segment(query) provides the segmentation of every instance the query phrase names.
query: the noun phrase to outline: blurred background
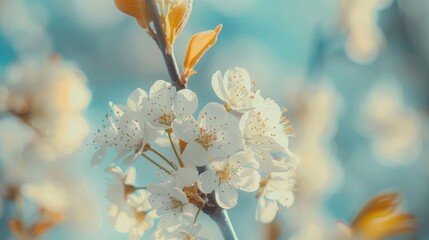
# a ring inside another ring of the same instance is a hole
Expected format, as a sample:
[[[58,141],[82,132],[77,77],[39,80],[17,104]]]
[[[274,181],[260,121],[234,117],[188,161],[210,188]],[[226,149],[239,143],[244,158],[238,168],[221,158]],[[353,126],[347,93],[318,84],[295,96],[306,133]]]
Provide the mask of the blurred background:
[[[210,101],[218,101],[209,83],[213,73],[237,66],[246,68],[264,97],[270,97],[289,110],[288,115],[298,135],[291,140],[291,150],[301,156],[296,203],[291,208],[282,210],[276,221],[282,230],[279,239],[322,239],[329,231],[335,231],[335,221],[350,223],[365,203],[375,195],[386,192],[399,192],[405,200],[402,207],[416,216],[419,226],[416,239],[429,239],[429,180],[428,145],[429,81],[429,1],[347,0],[272,0],[199,0],[194,2],[193,11],[188,24],[175,46],[176,57],[181,66],[188,40],[192,34],[213,28],[221,22],[223,27],[216,44],[196,66],[197,74],[190,78],[189,87],[199,94],[200,108]],[[0,194],[4,199],[0,213],[0,239],[13,239],[8,222],[18,214],[25,214],[30,223],[47,208],[62,212],[70,221],[62,222],[44,234],[42,239],[127,239],[125,235],[116,232],[108,220],[107,203],[104,197],[107,177],[104,171],[107,162],[97,168],[91,167],[90,160],[95,150],[91,144],[93,135],[102,124],[105,114],[110,112],[108,102],[124,103],[129,93],[137,87],[148,89],[155,80],[169,78],[161,55],[155,43],[135,21],[118,10],[112,0],[0,0]],[[231,219],[241,239],[267,239],[267,227],[254,220],[256,201],[253,194],[242,194],[238,207],[230,211]],[[18,112],[25,108],[27,99],[37,99],[39,105],[50,110],[20,118]],[[25,207],[20,213],[8,199],[15,189],[10,186],[22,186],[21,191],[27,198],[23,200]],[[217,240],[221,236],[214,223],[204,217],[203,234]],[[37,138],[37,133],[45,129],[44,123],[56,127],[58,134],[53,139]],[[156,178],[156,174],[145,172],[144,164],[138,162],[136,166],[140,182],[144,183]],[[2,113],[8,103],[14,105],[16,112]],[[150,239],[150,232],[143,238]]]

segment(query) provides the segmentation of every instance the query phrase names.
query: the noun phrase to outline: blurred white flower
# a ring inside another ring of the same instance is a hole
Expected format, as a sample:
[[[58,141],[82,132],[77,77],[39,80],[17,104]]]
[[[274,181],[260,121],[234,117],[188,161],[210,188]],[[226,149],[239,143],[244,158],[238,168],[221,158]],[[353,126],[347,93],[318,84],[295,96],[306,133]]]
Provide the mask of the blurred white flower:
[[[296,182],[296,177],[294,171],[290,171],[286,172],[282,172],[278,173],[274,172],[270,174],[267,178],[262,180],[258,195],[256,196],[259,198],[257,207],[256,212],[256,220],[264,223],[268,223],[272,221],[281,207],[289,207],[293,204],[294,200],[294,195],[292,191],[294,190]]]
[[[137,240],[141,239],[146,231],[150,229],[153,225],[156,218],[155,211],[151,209],[151,206],[148,200],[149,193],[143,190],[139,190],[134,194],[127,199],[125,207],[116,205],[112,205],[109,209],[109,214],[111,215],[113,224],[115,228],[118,232],[125,233],[129,233],[129,240]]]
[[[257,170],[249,166],[255,160],[252,152],[238,152],[229,158],[224,160],[217,160],[213,161],[208,164],[208,170],[200,174],[198,178],[198,188],[204,193],[211,193],[214,189],[217,202],[223,209],[229,209],[236,206],[238,199],[237,189],[248,192],[253,192],[258,189],[261,178]]]
[[[208,103],[201,111],[198,117],[198,122],[193,116],[182,119],[176,119],[173,124],[173,131],[177,137],[188,143],[182,156],[184,160],[197,166],[202,166],[208,163],[209,158],[224,157],[235,152],[240,147],[240,136],[238,132],[234,130],[234,126],[230,126],[233,122],[228,117],[227,111],[225,109],[221,104],[215,103]]]
[[[421,125],[418,114],[411,108],[405,105],[404,98],[399,85],[393,81],[385,81],[376,84],[370,92],[361,108],[361,119],[358,126],[364,134],[371,138],[372,149],[375,154],[377,159],[383,164],[390,166],[397,166],[412,163],[417,160],[420,155],[422,146]]]
[[[254,109],[257,102],[261,100],[259,95],[259,91],[253,90],[253,85],[250,78],[249,74],[246,69],[237,67],[232,69],[227,70],[223,78],[221,72],[217,71],[212,77],[211,83],[214,90],[217,96],[223,101],[224,101],[224,105],[227,110],[233,110],[239,112],[245,112]]]
[[[6,111],[12,114],[33,128],[38,137],[31,146],[37,151],[45,151],[41,154],[47,158],[55,159],[57,155],[69,154],[77,149],[88,132],[88,125],[81,112],[87,107],[90,99],[90,93],[86,86],[84,75],[72,64],[63,61],[54,55],[50,60],[34,62],[32,61],[23,62],[12,66],[8,69],[5,86],[9,93],[4,105]]]
[[[112,203],[121,208],[126,202],[129,196],[135,191],[136,171],[134,167],[130,167],[124,174],[120,167],[114,164],[112,164],[106,168],[106,172],[112,175],[112,182],[108,183],[106,194],[106,198]]]
[[[186,117],[193,115],[198,106],[198,100],[197,96],[193,91],[186,89],[181,90],[176,93],[176,88],[170,83],[158,79],[152,86],[149,93],[149,100],[147,104],[143,109],[144,112],[149,122],[155,127],[167,130],[171,129],[171,126],[174,120]]]
[[[346,52],[351,59],[359,63],[368,63],[373,61],[377,56],[384,42],[384,37],[377,23],[378,12],[391,4],[392,0],[341,0],[341,24],[347,35],[346,44]]]

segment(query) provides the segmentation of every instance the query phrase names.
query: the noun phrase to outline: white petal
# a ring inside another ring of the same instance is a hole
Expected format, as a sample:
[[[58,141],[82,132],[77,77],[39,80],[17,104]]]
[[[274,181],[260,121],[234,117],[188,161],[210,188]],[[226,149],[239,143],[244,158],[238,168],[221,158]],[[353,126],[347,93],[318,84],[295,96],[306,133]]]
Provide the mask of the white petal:
[[[207,170],[198,176],[198,188],[204,193],[211,193],[215,188],[218,184],[217,182],[217,178],[215,174],[212,170]]]
[[[184,89],[179,91],[178,91],[174,99],[173,108],[173,112],[175,113],[175,117],[177,118],[181,118],[189,116],[192,116],[196,110],[198,106],[198,99],[196,94],[192,91],[188,89]]]
[[[277,199],[277,200],[282,206],[286,207],[290,207],[294,202],[294,195],[292,191],[288,191],[290,192],[286,192],[284,195]]]
[[[213,146],[209,148],[210,154],[214,156],[215,157],[224,157],[236,152],[237,150],[241,145],[242,140],[241,136],[239,132],[232,129],[226,129],[220,134],[219,135],[219,140],[213,142]]]
[[[235,188],[233,188],[230,184],[224,183],[223,183],[219,185],[219,186],[215,191],[215,196],[219,206],[225,209],[229,209],[235,207],[237,203],[238,199],[238,194]]]
[[[198,211],[196,207],[192,204],[186,204],[183,209],[183,215],[187,221],[192,222],[194,219],[197,211]]]
[[[171,197],[172,197],[182,202],[183,203],[188,203],[188,200],[185,193],[180,189],[175,187],[174,187],[170,189]]]
[[[136,171],[135,167],[130,167],[127,171],[124,176],[124,183],[127,184],[131,185],[135,184],[136,178]]]
[[[194,117],[186,117],[188,118],[179,119],[175,119],[172,125],[172,127],[173,131],[178,138],[184,140],[184,141],[189,143],[193,142],[198,138],[199,132],[198,124]]]
[[[130,110],[135,112],[140,110],[142,108],[143,102],[147,100],[148,95],[143,89],[137,88],[130,94],[127,101],[127,105]]]
[[[194,168],[188,167],[190,168],[182,168],[178,169],[178,170],[175,177],[175,183],[178,188],[182,188],[186,186],[191,186],[196,182],[198,175],[198,171]]]
[[[225,77],[229,80],[229,82],[235,81],[237,82],[238,81],[240,85],[243,85],[246,89],[250,89],[252,87],[252,83],[250,77],[250,76],[247,70],[243,68],[236,67],[232,69],[230,69],[225,73]]]
[[[102,162],[106,155],[108,150],[108,146],[103,146],[95,152],[92,158],[91,163],[92,166],[96,166],[100,164]]]
[[[261,177],[258,171],[254,169],[249,168],[245,168],[240,171],[240,182],[236,184],[238,184],[240,190],[248,192],[253,192],[257,190],[258,190],[261,179]]]
[[[207,164],[209,160],[209,155],[206,149],[200,144],[193,142],[192,142],[187,145],[185,150],[182,155],[183,160],[196,166],[202,166]]]
[[[218,71],[214,74],[213,74],[211,82],[212,86],[213,89],[215,93],[222,101],[226,101],[227,97],[226,96],[225,88],[222,76],[220,71]]]
[[[115,228],[118,232],[127,233],[129,232],[131,228],[135,223],[135,219],[129,216],[127,212],[123,211],[122,211],[114,218],[113,223],[113,224]]]
[[[263,197],[261,197],[258,202],[256,213],[255,217],[257,221],[259,221],[263,223],[268,223],[274,220],[278,210],[277,203],[273,200],[267,199]]]
[[[204,129],[206,130],[208,134],[215,134],[222,130],[223,128],[227,127],[227,121],[228,115],[223,105],[219,104],[220,103],[211,102],[206,105],[201,111],[198,117],[198,119],[199,127]]]
[[[229,160],[234,167],[234,168],[238,168],[246,165],[250,163],[254,160],[254,155],[252,152],[246,151],[241,151],[231,156]]]

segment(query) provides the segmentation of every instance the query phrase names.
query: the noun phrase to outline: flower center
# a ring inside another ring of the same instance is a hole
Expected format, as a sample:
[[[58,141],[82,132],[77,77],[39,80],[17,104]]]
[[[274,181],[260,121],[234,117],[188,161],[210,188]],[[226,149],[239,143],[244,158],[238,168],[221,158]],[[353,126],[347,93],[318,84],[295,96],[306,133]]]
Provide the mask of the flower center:
[[[172,123],[174,119],[174,118],[173,114],[165,114],[165,113],[158,118],[158,122],[163,125],[170,126]]]
[[[170,209],[173,210],[182,210],[184,206],[184,204],[180,201],[176,199],[172,198],[170,204]]]
[[[217,136],[216,135],[207,133],[206,129],[202,128],[200,128],[200,131],[199,138],[198,138],[194,141],[202,145],[206,150],[210,147],[212,146],[212,142],[216,141],[217,140]]]
[[[144,211],[139,211],[137,212],[136,213],[136,218],[137,222],[141,223],[142,222],[144,221],[146,214]]]
[[[124,184],[124,198],[127,199],[128,195],[129,195],[135,192],[135,190],[136,190],[134,186],[130,185]]]

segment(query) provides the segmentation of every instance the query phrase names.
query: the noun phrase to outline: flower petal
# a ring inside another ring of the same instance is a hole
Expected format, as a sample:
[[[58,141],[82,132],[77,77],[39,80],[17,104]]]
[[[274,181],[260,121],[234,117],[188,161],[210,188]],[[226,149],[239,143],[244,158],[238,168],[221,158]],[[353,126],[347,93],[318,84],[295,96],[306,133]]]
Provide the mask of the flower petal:
[[[215,134],[219,132],[226,127],[227,127],[227,121],[228,117],[227,112],[224,107],[224,106],[218,103],[212,102],[206,105],[201,111],[198,117],[198,119],[199,127],[205,129],[207,134]]]
[[[188,89],[185,89],[178,91],[174,99],[173,106],[173,111],[175,115],[176,118],[181,118],[185,117],[192,116],[196,110],[198,106],[198,98],[196,94],[192,91]]]
[[[220,71],[218,71],[214,74],[213,74],[211,82],[212,86],[213,89],[218,98],[219,98],[223,101],[226,101],[227,97],[225,90],[224,82]]]
[[[189,143],[194,142],[194,140],[198,138],[199,131],[198,130],[198,124],[194,117],[186,117],[188,118],[179,119],[175,119],[172,125],[172,128],[174,133],[178,138],[183,140]]]
[[[182,155],[183,160],[196,166],[202,166],[207,164],[209,160],[209,155],[206,149],[200,144],[193,142],[188,144],[185,150]]]
[[[186,186],[191,186],[196,182],[198,175],[198,171],[194,168],[188,167],[190,168],[179,168],[177,172],[174,181],[175,179],[175,184],[178,188],[182,188]]]
[[[223,183],[219,185],[219,186],[215,191],[215,196],[219,206],[225,209],[229,209],[235,207],[237,203],[238,199],[238,194],[235,188],[229,184],[225,183]]]
[[[215,188],[218,184],[217,180],[218,180],[216,176],[212,170],[206,170],[206,171],[200,174],[198,178],[198,188],[204,193],[211,193]]]
[[[273,221],[277,213],[278,209],[278,207],[276,201],[268,199],[261,197],[258,202],[255,216],[256,220],[261,222],[264,223],[268,223]]]

